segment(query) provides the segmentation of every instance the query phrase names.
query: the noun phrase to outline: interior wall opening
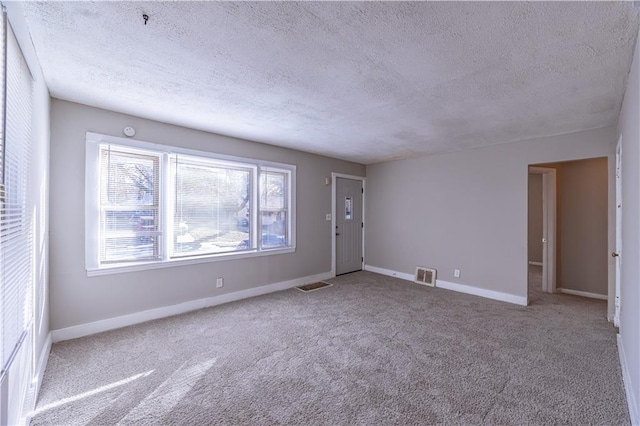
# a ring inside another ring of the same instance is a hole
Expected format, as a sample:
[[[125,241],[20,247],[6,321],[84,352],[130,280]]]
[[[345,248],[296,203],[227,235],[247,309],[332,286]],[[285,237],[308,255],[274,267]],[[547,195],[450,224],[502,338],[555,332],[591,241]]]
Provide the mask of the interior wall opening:
[[[608,158],[602,157],[582,160],[531,165],[529,169],[528,204],[528,290],[530,300],[535,292],[561,293],[606,300],[608,296]],[[546,256],[547,251],[551,251],[553,256]],[[549,282],[545,286],[545,279],[550,277]],[[555,223],[549,223],[555,218]]]

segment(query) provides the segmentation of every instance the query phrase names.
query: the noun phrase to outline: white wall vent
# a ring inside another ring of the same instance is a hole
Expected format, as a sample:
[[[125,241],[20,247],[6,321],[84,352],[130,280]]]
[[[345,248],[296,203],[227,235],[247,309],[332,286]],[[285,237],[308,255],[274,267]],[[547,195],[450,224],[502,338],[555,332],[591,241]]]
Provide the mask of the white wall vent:
[[[416,269],[415,277],[414,281],[419,284],[426,285],[433,287],[435,287],[436,279],[436,270],[434,269],[417,266]]]

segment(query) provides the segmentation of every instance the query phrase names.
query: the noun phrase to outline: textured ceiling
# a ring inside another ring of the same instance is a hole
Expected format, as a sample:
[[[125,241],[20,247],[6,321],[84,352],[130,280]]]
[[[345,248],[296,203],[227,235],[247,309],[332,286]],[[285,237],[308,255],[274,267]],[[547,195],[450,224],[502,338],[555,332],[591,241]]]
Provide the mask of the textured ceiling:
[[[453,2],[368,2],[364,3],[286,2],[233,3],[213,2],[26,2],[23,7],[48,86],[53,97],[185,126],[366,163],[481,146],[615,125],[624,91],[638,28],[638,10],[629,2],[543,2],[539,3]],[[150,17],[144,26],[143,13]]]

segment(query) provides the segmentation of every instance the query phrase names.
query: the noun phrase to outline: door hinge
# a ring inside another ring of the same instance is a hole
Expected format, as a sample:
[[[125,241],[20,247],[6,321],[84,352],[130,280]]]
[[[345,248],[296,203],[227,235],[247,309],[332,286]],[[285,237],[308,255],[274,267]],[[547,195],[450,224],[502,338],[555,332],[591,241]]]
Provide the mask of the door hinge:
[[[364,260],[362,256],[361,258],[361,262],[365,261]]]
[[[361,228],[365,227],[364,226],[363,222],[362,224],[361,222]]]
[[[361,193],[363,194],[364,193],[364,189],[362,187],[361,189]]]

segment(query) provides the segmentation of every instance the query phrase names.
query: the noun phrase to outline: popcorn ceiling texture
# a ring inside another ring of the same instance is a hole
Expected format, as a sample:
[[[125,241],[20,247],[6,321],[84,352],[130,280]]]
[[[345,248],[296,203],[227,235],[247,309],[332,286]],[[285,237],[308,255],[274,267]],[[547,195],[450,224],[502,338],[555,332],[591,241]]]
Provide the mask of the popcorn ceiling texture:
[[[54,97],[175,124],[365,163],[469,148],[614,125],[620,109],[638,30],[638,10],[629,2],[482,2],[352,3],[262,2],[258,3],[186,2],[25,2],[24,7],[34,42],[50,92]],[[142,13],[150,16],[145,26]]]

